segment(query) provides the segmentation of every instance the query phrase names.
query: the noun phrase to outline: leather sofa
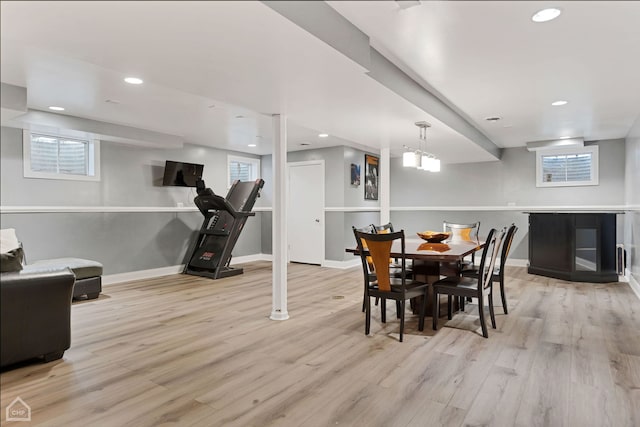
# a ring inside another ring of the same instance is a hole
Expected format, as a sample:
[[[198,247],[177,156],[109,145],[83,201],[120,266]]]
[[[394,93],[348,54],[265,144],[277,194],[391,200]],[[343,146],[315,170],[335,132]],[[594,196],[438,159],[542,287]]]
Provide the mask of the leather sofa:
[[[74,273],[68,268],[57,268],[48,270],[5,272],[0,275],[0,366],[3,367],[34,358],[40,358],[46,362],[62,358],[65,351],[70,347],[71,337],[71,305],[75,279]]]

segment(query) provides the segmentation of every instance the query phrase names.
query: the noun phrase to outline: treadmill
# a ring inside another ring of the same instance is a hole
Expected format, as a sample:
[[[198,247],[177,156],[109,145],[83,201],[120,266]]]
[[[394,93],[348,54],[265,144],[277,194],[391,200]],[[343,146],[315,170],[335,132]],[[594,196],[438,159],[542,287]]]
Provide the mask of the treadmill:
[[[243,273],[243,268],[234,268],[229,265],[232,257],[232,251],[248,217],[256,215],[252,210],[264,184],[264,180],[258,179],[254,181],[234,181],[225,198],[215,194],[210,188],[205,188],[204,181],[200,180],[196,184],[198,195],[193,201],[204,216],[204,220],[197,237],[189,249],[188,261],[182,273],[216,279],[238,275]]]

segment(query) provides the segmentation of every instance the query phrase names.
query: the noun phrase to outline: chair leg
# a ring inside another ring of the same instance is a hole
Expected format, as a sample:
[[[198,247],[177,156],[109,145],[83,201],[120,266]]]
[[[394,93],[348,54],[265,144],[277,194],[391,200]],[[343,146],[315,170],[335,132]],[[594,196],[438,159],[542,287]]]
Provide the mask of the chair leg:
[[[432,313],[432,328],[433,330],[437,330],[437,324],[439,313],[439,297],[438,293],[434,290],[433,296]]]
[[[479,298],[478,304],[478,308],[483,335],[486,338],[488,338],[488,333],[485,320],[484,309],[484,303],[483,298]]]
[[[500,289],[502,302],[503,308],[505,314],[508,314],[507,304],[505,292],[504,287],[504,279],[503,277],[500,281]]]
[[[400,301],[396,300],[396,311],[397,319],[400,319],[401,314],[401,308]]]
[[[366,301],[367,297],[366,292],[363,297],[362,310],[363,314],[365,312],[366,306]]]
[[[399,341],[402,342],[403,340],[403,335],[405,316],[405,300],[401,300],[403,301],[400,301],[401,309],[400,326],[400,330]]]
[[[427,292],[425,287],[425,292],[422,298],[422,302],[420,311],[419,326],[419,331],[423,331],[424,329],[424,324],[426,308]]]
[[[493,301],[493,297],[492,288],[489,294],[489,309],[492,326],[493,329],[496,329],[496,325],[494,308]]]
[[[447,307],[448,309],[448,320],[451,320],[452,318],[452,296],[450,295],[448,295]]]
[[[386,300],[385,298],[381,298],[381,305],[380,303],[381,311],[381,321],[382,323],[386,323]]]
[[[367,295],[365,295],[365,313],[366,311],[365,318],[365,335],[369,335],[370,331],[370,322],[371,308],[370,297]]]
[[[375,301],[375,305],[378,306],[379,304],[379,297],[376,297]]]
[[[460,311],[464,311],[465,309],[465,298],[463,297],[459,297],[459,303]]]

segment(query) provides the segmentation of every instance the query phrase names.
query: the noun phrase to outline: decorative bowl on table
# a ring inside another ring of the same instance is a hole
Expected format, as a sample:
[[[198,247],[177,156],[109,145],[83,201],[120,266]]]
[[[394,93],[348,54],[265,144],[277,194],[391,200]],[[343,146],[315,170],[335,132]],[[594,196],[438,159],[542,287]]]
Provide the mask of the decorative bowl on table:
[[[430,243],[439,243],[450,237],[451,233],[449,232],[423,231],[425,232],[418,232],[417,235],[424,240]]]

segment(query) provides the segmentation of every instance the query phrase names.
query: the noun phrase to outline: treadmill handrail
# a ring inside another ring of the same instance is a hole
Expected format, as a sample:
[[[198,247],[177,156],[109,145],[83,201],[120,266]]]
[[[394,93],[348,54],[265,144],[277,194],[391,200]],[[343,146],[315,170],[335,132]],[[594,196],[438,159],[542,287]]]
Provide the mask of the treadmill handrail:
[[[202,214],[206,216],[210,210],[222,210],[230,213],[235,218],[252,216],[256,216],[254,212],[236,211],[232,205],[223,197],[216,195],[205,195],[201,196],[197,196],[194,200],[194,202],[201,212]]]

